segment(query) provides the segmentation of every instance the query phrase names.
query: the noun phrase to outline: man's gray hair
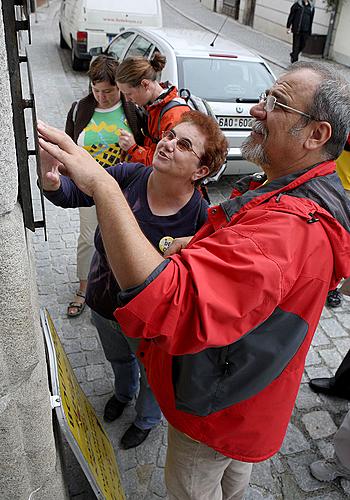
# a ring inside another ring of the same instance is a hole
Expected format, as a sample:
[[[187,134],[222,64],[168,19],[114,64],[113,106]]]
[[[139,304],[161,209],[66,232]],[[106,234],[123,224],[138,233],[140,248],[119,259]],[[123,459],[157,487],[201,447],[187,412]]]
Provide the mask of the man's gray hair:
[[[315,62],[296,62],[288,68],[288,72],[293,72],[304,69],[308,69],[316,73],[321,79],[320,83],[316,89],[313,100],[309,108],[306,112],[316,119],[329,122],[332,128],[332,133],[331,137],[324,146],[324,150],[328,159],[335,159],[341,154],[348,136],[350,128],[350,84],[340,75],[338,71],[328,64]]]

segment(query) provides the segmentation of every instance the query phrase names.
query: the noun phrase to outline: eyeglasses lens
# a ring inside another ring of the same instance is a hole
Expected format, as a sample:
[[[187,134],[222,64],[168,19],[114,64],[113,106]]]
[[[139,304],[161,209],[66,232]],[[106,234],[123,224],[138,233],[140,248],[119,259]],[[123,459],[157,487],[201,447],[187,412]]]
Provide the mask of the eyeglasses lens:
[[[266,112],[270,112],[273,111],[274,107],[275,107],[276,99],[274,96],[270,95],[266,97],[265,104],[264,108]]]

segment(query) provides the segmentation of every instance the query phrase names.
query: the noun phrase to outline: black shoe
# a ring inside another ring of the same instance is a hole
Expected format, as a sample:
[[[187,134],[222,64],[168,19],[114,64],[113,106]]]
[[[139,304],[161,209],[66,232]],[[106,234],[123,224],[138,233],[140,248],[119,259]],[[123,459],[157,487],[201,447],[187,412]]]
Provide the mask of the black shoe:
[[[335,396],[340,398],[349,399],[349,396],[337,388],[334,382],[334,377],[329,378],[319,378],[311,379],[309,383],[310,388],[315,392],[324,394],[330,396]]]
[[[108,401],[106,404],[104,411],[104,415],[103,417],[105,421],[110,422],[114,421],[115,420],[121,416],[127,403],[125,403],[118,401],[114,394]]]
[[[133,423],[124,434],[121,439],[120,443],[123,449],[127,449],[136,447],[142,443],[147,437],[151,430],[149,429],[143,430],[137,427]]]
[[[335,308],[340,306],[342,301],[342,294],[336,289],[328,292],[326,303],[326,305],[330,307]]]

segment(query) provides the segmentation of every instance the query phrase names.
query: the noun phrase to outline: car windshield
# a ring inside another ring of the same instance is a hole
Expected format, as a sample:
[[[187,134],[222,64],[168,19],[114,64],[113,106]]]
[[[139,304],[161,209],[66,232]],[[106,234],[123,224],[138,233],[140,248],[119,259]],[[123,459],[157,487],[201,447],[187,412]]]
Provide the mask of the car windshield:
[[[254,100],[258,99],[259,95],[272,85],[274,80],[266,67],[263,63],[255,62],[240,61],[236,59],[212,58],[201,58],[183,57],[178,59],[179,88],[186,88],[190,90],[192,94],[204,98],[209,101],[215,101],[224,102],[231,101],[235,102],[238,99]]]

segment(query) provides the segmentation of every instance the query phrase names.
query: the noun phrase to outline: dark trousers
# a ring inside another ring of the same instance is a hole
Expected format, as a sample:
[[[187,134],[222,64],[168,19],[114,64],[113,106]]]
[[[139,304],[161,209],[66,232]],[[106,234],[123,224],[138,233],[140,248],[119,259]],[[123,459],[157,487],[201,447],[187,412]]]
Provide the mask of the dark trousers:
[[[336,387],[338,391],[344,394],[344,397],[350,398],[350,349],[341,363],[341,364],[338,368],[333,378],[333,383]]]
[[[293,33],[293,45],[291,55],[290,53],[291,59],[291,63],[298,61],[299,53],[302,52],[306,44],[309,35],[305,32],[300,32],[302,33]]]

